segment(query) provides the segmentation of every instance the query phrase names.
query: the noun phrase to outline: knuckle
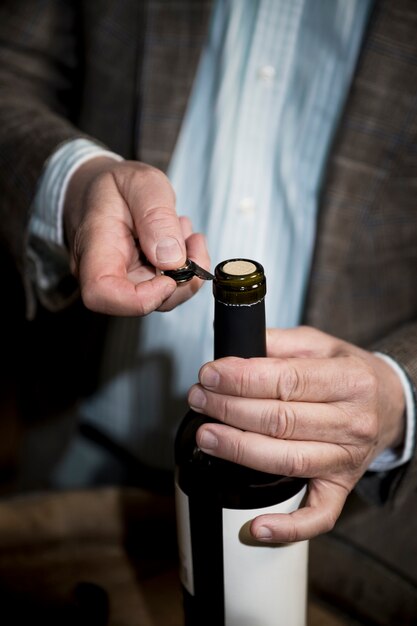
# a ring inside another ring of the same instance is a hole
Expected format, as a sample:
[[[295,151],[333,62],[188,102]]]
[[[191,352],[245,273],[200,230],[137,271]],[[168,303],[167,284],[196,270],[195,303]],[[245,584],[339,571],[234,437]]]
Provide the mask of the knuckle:
[[[357,364],[353,371],[353,384],[359,396],[371,401],[376,399],[378,390],[378,380],[376,374],[372,368],[361,359]]]
[[[376,374],[371,368],[367,368],[367,373],[364,377],[364,389],[367,394],[370,398],[376,398],[378,389],[378,380]]]
[[[242,436],[236,436],[232,443],[232,461],[240,465],[244,465],[245,458],[246,454],[246,448],[245,443]]]
[[[158,232],[166,230],[172,230],[172,225],[173,209],[167,206],[153,205],[147,208],[144,212],[142,218],[142,226],[146,225],[148,227],[152,228]]]
[[[133,181],[141,185],[148,180],[152,180],[156,182],[161,181],[168,181],[168,178],[163,171],[149,164],[135,161],[123,161],[118,164],[118,170],[125,172],[127,176],[130,176]]]
[[[282,403],[278,401],[278,424],[279,436],[283,439],[291,439],[294,435],[295,430],[296,420],[295,412],[291,405]]]
[[[164,193],[168,193],[171,200],[175,202],[175,192],[167,175],[160,170],[152,166],[141,164],[141,167],[133,172],[133,185],[139,189],[163,189]]]
[[[169,179],[167,175],[161,170],[151,165],[147,164],[141,164],[141,176],[144,177],[145,175],[148,180],[156,183],[167,184],[172,188],[173,194],[174,192]]]
[[[219,406],[219,410],[215,411],[218,418],[222,421],[227,424],[231,423],[233,420],[233,413],[234,415],[233,406],[233,402],[232,398],[225,397],[220,400]],[[215,409],[214,405],[213,407],[214,411]]]
[[[279,425],[279,421],[277,413],[271,405],[267,405],[262,411],[260,418],[260,433],[264,434],[273,438],[280,438]]]
[[[243,359],[236,357],[226,357],[228,366],[230,367],[230,373],[231,377],[230,380],[232,387],[232,393],[238,396],[245,397],[247,396],[251,387],[251,382],[253,378],[251,367],[248,367],[247,359]]]
[[[287,541],[288,543],[292,543],[297,542],[300,538],[300,534],[297,525],[290,515],[288,521],[289,522],[288,526],[287,535]]]
[[[353,435],[357,441],[361,442],[366,443],[374,442],[378,435],[378,422],[376,414],[374,412],[370,412],[365,414],[354,420],[352,425]]]
[[[246,361],[238,361],[236,364],[236,378],[237,392],[239,396],[245,397],[248,393],[251,387],[252,376],[252,372],[250,367],[248,367]]]
[[[294,450],[287,454],[287,457],[284,462],[285,470],[285,474],[291,477],[302,477],[310,475],[310,463],[307,456],[301,451],[298,448]]]
[[[144,317],[150,314],[156,307],[156,305],[151,302],[140,302],[140,301],[136,303],[136,310],[135,315],[139,317]]]
[[[292,400],[302,396],[305,385],[305,381],[304,380],[295,367],[291,366],[287,360],[280,373],[277,383],[277,398],[286,401]]]
[[[350,445],[341,447],[345,450],[346,456],[346,464],[349,468],[354,470],[359,469],[362,465],[364,461],[365,455],[363,450],[361,446]]]
[[[271,437],[279,439],[288,439],[293,436],[295,427],[295,415],[293,410],[289,405],[280,401],[276,401],[273,405],[269,404],[264,410],[264,412],[261,417],[261,432]]]

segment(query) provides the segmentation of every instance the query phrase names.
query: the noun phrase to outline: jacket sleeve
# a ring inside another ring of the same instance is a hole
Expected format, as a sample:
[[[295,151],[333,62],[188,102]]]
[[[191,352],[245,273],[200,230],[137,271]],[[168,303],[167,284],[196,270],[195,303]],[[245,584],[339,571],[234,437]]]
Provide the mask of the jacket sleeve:
[[[47,159],[61,143],[84,135],[70,122],[76,116],[80,79],[80,48],[79,35],[81,28],[77,22],[76,3],[69,0],[4,0],[0,5],[0,244],[11,257],[23,282],[27,295],[30,291],[26,256],[27,228],[31,204],[41,172]]]

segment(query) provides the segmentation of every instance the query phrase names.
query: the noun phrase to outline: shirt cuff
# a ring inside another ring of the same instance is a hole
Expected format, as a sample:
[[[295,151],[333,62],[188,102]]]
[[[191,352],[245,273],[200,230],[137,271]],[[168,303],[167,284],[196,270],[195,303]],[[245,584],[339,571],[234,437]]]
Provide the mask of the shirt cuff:
[[[42,303],[50,310],[56,310],[66,305],[72,298],[68,291],[74,291],[76,284],[72,281],[67,281],[70,274],[68,253],[64,242],[63,219],[63,210],[66,192],[71,178],[75,171],[86,162],[99,156],[104,156],[112,158],[117,161],[124,160],[121,156],[103,148],[88,139],[75,139],[61,145],[53,154],[47,162],[38,184],[37,190],[32,207],[32,213],[29,223],[29,236],[27,254],[32,282]],[[73,285],[72,290],[68,288],[69,283]],[[60,288],[65,284],[65,289]]]
[[[403,448],[388,448],[381,453],[370,465],[367,470],[378,472],[391,470],[404,464],[410,460],[413,454],[414,450],[415,418],[415,405],[412,387],[410,382],[404,371],[395,360],[385,354],[374,352],[375,356],[379,357],[392,367],[400,379],[404,393],[406,406],[405,411],[405,434]]]

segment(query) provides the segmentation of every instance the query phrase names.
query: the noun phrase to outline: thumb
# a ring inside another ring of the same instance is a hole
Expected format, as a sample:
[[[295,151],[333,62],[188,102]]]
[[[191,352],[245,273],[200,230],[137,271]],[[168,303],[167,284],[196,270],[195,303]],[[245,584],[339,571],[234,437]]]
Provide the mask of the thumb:
[[[176,212],[175,203],[175,193],[169,180],[163,172],[155,168],[139,163],[135,163],[135,167],[122,176],[123,170],[117,176],[117,182],[130,210],[141,250],[149,261],[156,267],[163,269],[176,269],[186,262],[186,247],[179,218]]]

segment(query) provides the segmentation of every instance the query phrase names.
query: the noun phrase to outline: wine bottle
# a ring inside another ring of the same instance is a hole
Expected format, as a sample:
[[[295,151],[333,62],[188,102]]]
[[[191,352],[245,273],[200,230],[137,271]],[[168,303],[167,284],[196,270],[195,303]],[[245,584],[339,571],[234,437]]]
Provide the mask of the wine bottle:
[[[260,543],[252,538],[248,529],[250,521],[258,514],[280,512],[286,513],[298,508],[305,493],[306,483],[304,479],[279,476],[250,469],[203,453],[197,446],[195,436],[201,424],[215,420],[190,410],[180,424],[175,441],[177,527],[185,626],[304,626],[306,617],[307,564],[308,542],[280,545]],[[214,358],[234,356],[245,358],[266,357],[265,307],[266,281],[262,265],[248,259],[233,259],[222,262],[216,267],[213,288],[215,302],[214,321]]]

